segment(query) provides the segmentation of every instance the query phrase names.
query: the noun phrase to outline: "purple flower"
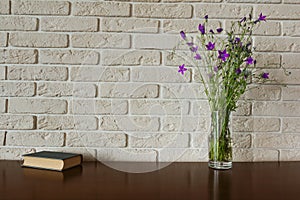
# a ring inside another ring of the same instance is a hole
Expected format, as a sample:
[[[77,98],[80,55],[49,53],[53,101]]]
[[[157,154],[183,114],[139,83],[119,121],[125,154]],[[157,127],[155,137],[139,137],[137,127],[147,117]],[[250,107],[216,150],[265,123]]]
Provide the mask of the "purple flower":
[[[205,15],[204,19],[205,17],[206,21],[208,19],[208,15]]]
[[[200,60],[201,58],[200,54],[197,53],[194,57],[196,60]]]
[[[223,51],[218,50],[219,55],[218,58],[225,62],[228,57],[230,56],[226,51],[226,49]]]
[[[242,72],[240,68],[237,68],[239,69],[235,69],[237,70],[235,71],[237,75],[241,74],[241,72]]]
[[[181,64],[183,65],[179,66],[179,68],[178,72],[182,74],[183,76],[184,74],[187,69],[186,67],[185,69],[185,64]]]
[[[240,21],[240,23],[245,22],[246,21],[246,17],[243,17]]]
[[[263,14],[261,12],[258,19],[258,21],[266,21],[266,16],[263,16]]]
[[[213,50],[215,47],[215,43],[209,42],[206,46],[207,50]]]
[[[218,66],[216,66],[213,68],[214,72],[216,72],[217,73],[219,69]]]
[[[220,28],[216,29],[218,33],[221,33],[223,30],[223,28]]]
[[[213,34],[214,34],[214,32],[211,28],[209,32]]]
[[[181,38],[185,40],[186,39],[186,35],[184,31],[180,31]]]
[[[198,50],[198,46],[193,46],[189,49],[193,52],[196,52]]]
[[[201,24],[199,24],[198,28],[202,35],[206,34],[205,33],[205,26]]]
[[[188,42],[187,45],[189,46],[193,46],[194,43],[192,42]]]
[[[244,61],[248,64],[253,64],[254,61],[252,57],[249,57]]]
[[[269,77],[269,73],[262,73],[261,76],[263,79],[268,79]]]
[[[238,43],[242,40],[238,37],[236,37],[235,40],[236,43]]]

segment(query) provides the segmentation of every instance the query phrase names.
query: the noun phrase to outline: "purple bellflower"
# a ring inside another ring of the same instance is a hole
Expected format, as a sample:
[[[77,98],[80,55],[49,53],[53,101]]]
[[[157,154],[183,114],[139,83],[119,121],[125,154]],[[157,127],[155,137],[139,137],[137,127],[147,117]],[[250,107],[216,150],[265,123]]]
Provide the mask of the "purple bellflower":
[[[193,46],[189,49],[193,52],[196,52],[198,50],[198,46],[194,45],[196,46]]]
[[[199,24],[198,29],[201,33],[203,36],[205,33],[205,26],[201,24]]]
[[[249,65],[254,63],[254,59],[251,57],[249,57],[245,60],[246,64],[250,64]]]
[[[187,68],[185,68],[185,64],[181,64],[183,65],[179,66],[179,68],[178,72],[182,74],[183,76],[186,70],[187,72]]]
[[[222,51],[218,50],[219,55],[218,58],[225,62],[226,60],[230,55],[227,53],[226,49]]]
[[[241,74],[241,72],[242,72],[240,68],[237,68],[235,72],[236,72],[237,75]]]
[[[208,15],[205,15],[204,19],[205,17],[206,21],[208,19]]]
[[[206,46],[207,50],[213,50],[215,47],[215,43],[209,42]]]
[[[186,35],[184,31],[180,31],[181,38],[185,40],[186,39]]]
[[[216,29],[218,33],[221,33],[223,30],[223,28],[220,28]]]
[[[266,21],[266,16],[264,16],[261,12],[258,19],[258,21]]]
[[[269,73],[262,73],[261,76],[263,79],[268,79],[269,77]]]
[[[194,57],[196,60],[201,60],[201,58],[200,54],[197,53]]]

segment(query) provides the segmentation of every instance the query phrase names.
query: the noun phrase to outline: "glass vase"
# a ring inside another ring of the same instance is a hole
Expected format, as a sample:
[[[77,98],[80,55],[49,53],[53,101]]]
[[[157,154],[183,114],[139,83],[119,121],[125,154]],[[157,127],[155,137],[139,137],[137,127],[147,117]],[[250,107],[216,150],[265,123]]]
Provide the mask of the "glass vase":
[[[211,114],[211,131],[209,137],[209,143],[208,147],[209,155],[209,162],[208,164],[210,168],[217,169],[228,169],[232,168],[232,140],[230,128],[231,112],[224,109],[225,110],[213,111]]]

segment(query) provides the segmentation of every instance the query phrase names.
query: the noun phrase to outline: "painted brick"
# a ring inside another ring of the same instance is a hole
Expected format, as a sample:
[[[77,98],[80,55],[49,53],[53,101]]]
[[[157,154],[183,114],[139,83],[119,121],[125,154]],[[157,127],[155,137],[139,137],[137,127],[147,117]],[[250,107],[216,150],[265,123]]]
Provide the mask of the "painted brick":
[[[281,23],[279,22],[269,22],[269,21],[266,23],[259,23],[255,29],[254,28],[253,35],[273,36],[279,36],[281,33]],[[226,28],[228,31],[232,27],[231,22],[233,21],[226,21]]]
[[[300,11],[300,6],[298,5],[283,5],[285,6],[279,5],[258,5],[260,6],[256,6],[256,9],[255,16],[259,16],[260,13],[264,13],[264,15],[268,16],[268,19],[297,19],[295,20],[299,19]]]
[[[62,81],[67,80],[68,76],[68,71],[66,67],[62,67],[48,66],[47,67],[43,66],[9,66],[7,69],[7,79],[12,80],[32,80],[36,81],[40,80],[53,81]]]
[[[73,5],[73,15],[90,16],[130,16],[131,5],[127,3],[109,2],[75,2]]]
[[[5,96],[12,97],[19,97],[34,96],[35,94],[35,85],[34,83],[18,82],[0,82],[0,96],[5,97]]]
[[[138,49],[171,49],[179,42],[180,38],[176,35],[148,35],[145,34],[141,35],[136,35],[133,39],[133,46]]]
[[[132,80],[135,82],[149,82],[168,83],[177,83],[190,82],[191,80],[191,76],[190,71],[186,71],[185,75],[183,76],[179,75],[176,68],[162,67],[157,68],[145,67],[136,67],[131,70],[132,75]]]
[[[298,149],[283,149],[285,150],[280,150],[280,161],[300,161],[300,153]]]
[[[238,108],[237,106],[236,112],[235,110],[232,115],[235,116],[247,116],[251,115],[252,107],[252,106],[251,102],[239,101],[237,103]]]
[[[233,151],[233,161],[238,162],[252,162],[271,161],[278,161],[279,157],[279,152],[278,150],[268,149],[251,149],[235,148]]]
[[[299,116],[300,109],[300,105],[299,102],[291,101],[293,102],[255,102],[253,106],[253,114],[257,116],[272,116],[291,117],[295,116],[295,117]]]
[[[257,134],[254,136],[253,143],[254,147],[259,148],[299,148],[300,146],[300,135],[298,134]]]
[[[0,80],[5,80],[6,78],[6,67],[0,66]]]
[[[209,116],[210,114],[210,108],[208,103],[209,102],[205,100],[202,100],[198,101],[193,101],[191,107],[192,105],[192,113],[195,115],[206,116],[204,115]]]
[[[131,100],[130,103],[130,108],[131,114],[136,115],[184,115],[188,114],[190,105],[188,101],[162,100]]]
[[[129,19],[123,18],[103,18],[101,21],[101,31],[106,32],[121,32],[140,33],[157,33],[158,31],[159,26],[159,22],[158,20],[146,19],[139,19],[127,18]]]
[[[6,145],[9,146],[59,146],[63,146],[64,142],[64,133],[56,132],[8,132],[6,138]]]
[[[134,4],[133,14],[135,17],[150,18],[191,18],[192,16],[192,5],[178,4]]]
[[[283,121],[282,124],[283,124],[282,127],[282,132],[285,133],[300,133],[300,123],[299,118],[283,118],[282,121]]]
[[[299,54],[283,54],[282,57],[282,67],[284,67],[286,69],[291,69],[295,68],[296,69],[300,69],[300,59]]]
[[[254,56],[257,61],[256,67],[261,68],[280,68],[281,66],[281,55],[276,53],[254,53]]]
[[[35,151],[35,149],[33,148],[26,148],[10,147],[4,147],[0,148],[0,159],[3,160],[20,160],[22,159],[22,155],[29,153],[34,153]]]
[[[105,116],[100,118],[100,128],[101,130],[120,131],[146,131],[144,132],[158,131],[160,127],[159,121],[158,117],[138,116]]]
[[[3,30],[10,31],[33,31],[37,30],[37,18],[32,17],[12,16],[0,16],[0,30],[3,31]]]
[[[105,65],[110,66],[123,65],[127,66],[138,65],[143,65],[152,66],[159,65],[161,62],[161,56],[160,52],[156,51],[142,50],[133,50],[129,51],[121,50],[106,50],[102,52],[102,64]]]
[[[254,86],[249,88],[248,92],[245,93],[245,98],[251,100],[261,100],[266,101],[271,100],[273,101],[280,100],[281,96],[281,87],[279,86],[274,86],[261,85],[257,86]]]
[[[26,1],[20,0],[22,1],[12,1],[12,14],[23,15],[68,15],[69,11],[70,3],[65,1]]]
[[[281,122],[280,124],[280,119],[276,118],[260,118],[254,117],[256,118],[242,117],[234,117],[232,120],[232,128],[234,132],[279,132],[280,130]]]
[[[0,113],[5,113],[6,111],[6,104],[7,100],[3,98],[1,98],[0,101]]]
[[[198,132],[205,133],[209,131],[210,126],[210,122],[209,118],[200,116],[186,116],[178,117],[179,116],[170,117],[168,116],[161,119],[161,128],[163,131],[170,132]]]
[[[208,102],[209,101],[201,100],[199,101],[193,101],[192,104],[192,113],[195,115],[209,116],[210,114],[210,108]],[[252,107],[250,102],[248,102],[238,101],[237,104],[238,107],[235,112],[232,113],[232,115],[237,116],[249,116],[251,113],[251,109]]]
[[[198,132],[194,132],[191,136],[191,139],[192,147],[197,148],[208,148],[208,135],[209,133]]]
[[[88,32],[94,32],[98,30],[98,20],[95,18],[91,18],[71,17],[42,17],[41,22],[41,30],[45,31],[60,32],[69,32],[67,31],[79,32],[83,31]]]
[[[204,91],[204,86],[201,84],[164,84],[162,88],[162,92],[163,98],[170,99],[207,99],[205,94]]]
[[[129,68],[120,67],[122,68],[108,67],[103,68],[97,67],[75,67],[71,68],[71,80],[74,81],[96,82],[100,81],[109,82],[125,82],[129,81]]]
[[[0,50],[0,64],[33,64],[37,63],[37,58],[38,54],[37,50],[27,50],[9,49],[2,49],[4,50]]]
[[[66,34],[62,34],[42,33],[24,32],[22,33],[11,33],[9,39],[9,43],[11,46],[22,47],[39,47],[43,48],[44,47],[53,48],[58,47],[56,48],[63,47],[67,47],[68,45],[68,37]]]
[[[38,129],[51,130],[97,130],[98,126],[98,121],[96,117],[90,116],[54,116],[51,115],[47,116],[38,116],[37,123],[37,125]]]
[[[37,89],[37,93],[39,96],[54,97],[60,97],[65,96],[78,97],[91,98],[96,96],[96,87],[94,84],[88,83],[73,83],[75,84],[69,83],[57,83],[39,82],[38,85]]]
[[[196,17],[204,18],[202,17],[206,14],[215,13],[212,15],[210,15],[210,18],[235,18],[241,18],[245,16],[249,16],[247,15],[252,12],[252,6],[244,5],[222,4],[199,4],[195,6]]]
[[[296,86],[286,86],[288,87],[283,87],[282,90],[282,99],[285,101],[294,101],[292,100],[299,101],[300,99],[300,88]]]
[[[185,134],[179,133],[180,134],[174,133],[166,133],[156,134],[158,133],[152,134],[144,134],[138,133],[131,136],[129,138],[129,146],[135,148],[174,148],[174,147],[178,148],[182,148],[189,147],[189,134]]]
[[[232,144],[234,148],[250,148],[251,146],[251,135],[249,134],[236,134],[236,133],[232,135]]]
[[[102,162],[108,161],[111,162],[111,161],[126,162],[130,161],[131,162],[156,162],[156,159],[157,155],[156,151],[149,149],[129,149],[107,148],[103,148],[101,149],[97,149],[97,159]],[[114,167],[113,163],[109,163],[108,166],[112,165]],[[120,170],[125,170],[122,168],[120,168]],[[125,169],[127,170],[125,171],[129,170],[131,169]],[[146,164],[149,165],[149,163]],[[114,169],[116,169],[115,166]]]
[[[76,64],[91,65],[98,64],[99,60],[99,53],[95,51],[81,50],[41,50],[40,57],[41,62],[44,64]]]
[[[300,22],[298,21],[294,21],[296,22],[284,22],[283,25],[283,34],[284,36],[288,36],[299,37],[300,35]]]
[[[35,118],[34,116],[26,115],[0,115],[0,129],[4,129],[8,130],[12,129],[13,130],[28,130],[35,129]]]
[[[299,1],[297,0],[284,0],[284,3],[287,4],[299,4]]]
[[[282,84],[296,85],[299,84],[299,78],[298,78],[300,75],[300,70],[298,69],[290,69],[286,70],[278,69],[267,69],[269,70],[264,70],[268,72],[270,76],[269,75],[271,81],[276,82]]]
[[[174,19],[168,20],[167,19],[163,21],[163,31],[167,33],[174,33],[179,34],[179,32],[183,30],[184,32],[189,33],[199,33],[198,26],[201,23],[203,23],[203,20],[185,19]],[[221,22],[216,20],[212,20],[214,21],[210,21],[207,27],[208,31],[210,29],[214,29],[217,27],[222,27],[221,24]],[[179,38],[179,35],[178,36]]]
[[[276,37],[270,38],[272,37],[256,37],[255,39],[255,43],[256,51],[269,52],[300,52],[300,41],[296,38],[290,38]]]
[[[173,148],[175,149],[170,148],[168,149],[163,149],[159,151],[159,156],[158,158],[159,162],[207,162],[208,158],[208,152],[207,148],[202,149],[202,148],[197,149],[195,148],[185,149],[187,148]]]
[[[131,83],[104,83],[106,84],[101,84],[99,87],[99,95],[100,97],[109,98],[157,98],[159,95],[159,85],[155,84],[151,84]]]
[[[0,14],[9,14],[10,9],[9,6],[9,0],[3,0],[1,1],[0,2]]]
[[[5,136],[5,132],[3,131],[1,131],[0,134],[0,146],[4,145]]]
[[[7,42],[8,34],[6,33],[0,32],[0,47],[6,47],[7,46]]]
[[[65,100],[53,99],[33,99],[13,98],[15,99],[10,99],[8,103],[8,112],[11,113],[27,113],[48,114],[54,114],[59,113],[63,114],[67,113],[67,103]]]
[[[74,47],[85,48],[129,48],[130,46],[130,37],[129,35],[121,34],[93,34],[87,33],[85,34],[73,34],[71,39],[73,48]]]
[[[77,114],[97,114],[95,115],[104,114],[114,114],[118,115],[127,114],[128,112],[128,102],[125,100],[76,100],[76,99],[72,101],[72,113]]]
[[[66,138],[66,142],[67,146],[76,147],[125,147],[126,143],[126,135],[121,133],[112,133],[92,132],[72,132],[67,134]]]
[[[227,0],[227,2],[232,3],[252,3],[257,4],[261,3],[264,4],[277,3],[281,3],[282,0],[267,0],[269,1],[263,0]]]

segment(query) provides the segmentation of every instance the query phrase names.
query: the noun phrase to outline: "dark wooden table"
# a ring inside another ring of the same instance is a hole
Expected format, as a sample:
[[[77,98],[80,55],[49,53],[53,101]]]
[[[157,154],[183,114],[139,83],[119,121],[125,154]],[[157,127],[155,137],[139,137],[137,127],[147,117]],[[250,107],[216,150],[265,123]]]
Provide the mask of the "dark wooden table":
[[[244,200],[250,199],[257,200],[261,199],[266,200],[285,200],[300,199],[300,162],[266,163],[234,163],[233,169],[225,171],[220,171],[212,170],[207,167],[207,163],[174,163],[164,168],[153,172],[136,174],[117,171],[104,165],[99,162],[85,162],[82,166],[68,170],[63,173],[43,170],[38,170],[20,167],[21,162],[15,161],[0,161],[0,199],[18,199],[22,200],[31,199],[43,200],[50,199],[80,199],[84,200],[95,199],[105,200],[108,199],[134,199],[143,200],[151,199],[155,200],[164,199],[170,200],[209,199],[218,199],[225,200],[229,199]],[[125,164],[129,166],[145,165],[145,163]]]

